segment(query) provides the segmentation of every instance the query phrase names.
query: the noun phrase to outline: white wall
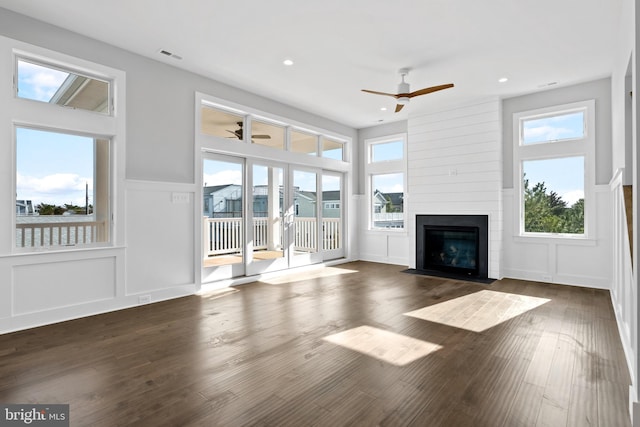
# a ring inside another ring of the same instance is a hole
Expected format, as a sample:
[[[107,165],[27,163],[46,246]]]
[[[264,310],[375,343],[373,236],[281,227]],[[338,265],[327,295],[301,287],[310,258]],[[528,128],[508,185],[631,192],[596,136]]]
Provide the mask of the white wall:
[[[116,226],[126,231],[123,241],[115,248],[18,255],[12,253],[8,231],[0,233],[0,319],[0,333],[128,307],[139,303],[139,297],[149,296],[152,302],[194,293],[200,285],[197,281],[198,255],[194,253],[196,232],[194,200],[199,179],[196,175],[194,94],[201,92],[348,137],[355,141],[358,133],[352,128],[176,68],[26,17],[0,8],[0,35],[124,71],[126,75],[126,178],[123,189],[125,209]],[[4,173],[0,178],[2,194],[13,193],[11,173]],[[7,123],[1,123],[0,143],[10,147],[13,143]],[[172,193],[188,194],[189,203],[173,203]],[[10,81],[0,88],[0,96],[10,96]],[[357,144],[352,144],[353,150],[349,158],[357,158]],[[2,66],[11,66],[10,59],[3,58]],[[13,200],[3,200],[4,205],[13,206]]]
[[[501,278],[502,214],[502,182],[501,119],[499,98],[492,98],[409,118],[409,162],[408,166],[409,220],[409,245],[411,249],[410,267],[415,268],[415,214],[454,214],[489,215],[489,254],[488,275],[492,278]]]

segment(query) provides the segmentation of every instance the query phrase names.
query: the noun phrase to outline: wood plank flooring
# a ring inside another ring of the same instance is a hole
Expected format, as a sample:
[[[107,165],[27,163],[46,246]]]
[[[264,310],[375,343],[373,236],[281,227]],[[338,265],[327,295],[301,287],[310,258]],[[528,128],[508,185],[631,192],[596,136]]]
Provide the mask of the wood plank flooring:
[[[72,426],[350,426],[629,426],[627,402],[629,379],[607,291],[505,279],[488,285],[402,273],[402,267],[356,261],[316,272],[300,273],[275,280],[249,284],[206,295],[188,297],[0,336],[0,403],[69,403]],[[416,359],[401,357],[423,348],[428,349]],[[339,343],[340,339],[350,340],[347,347]]]

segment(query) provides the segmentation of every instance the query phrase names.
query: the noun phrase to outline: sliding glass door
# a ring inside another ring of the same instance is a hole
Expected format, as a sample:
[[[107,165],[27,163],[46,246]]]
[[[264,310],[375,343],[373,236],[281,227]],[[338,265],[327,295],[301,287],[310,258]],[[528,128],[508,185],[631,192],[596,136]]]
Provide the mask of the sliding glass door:
[[[322,178],[322,204],[321,213],[322,221],[321,225],[323,260],[329,260],[344,257],[344,244],[343,240],[344,232],[344,225],[343,216],[344,210],[342,174],[333,172],[323,171]]]
[[[202,231],[203,253],[202,260],[203,282],[208,282],[248,275],[254,275],[316,263],[344,256],[343,225],[342,174],[263,160],[238,158],[229,156],[204,153],[202,168]]]
[[[301,168],[293,166],[290,171],[290,175],[292,184],[293,204],[292,226],[290,230],[290,251],[292,255],[290,266],[298,266],[317,263],[322,261],[322,255],[320,245],[320,212],[319,203],[321,203],[320,188],[320,170]]]
[[[207,282],[245,275],[245,210],[243,201],[245,189],[244,176],[244,159],[218,155],[204,154],[202,169],[202,199],[203,281]]]
[[[292,210],[288,198],[288,192],[285,185],[286,169],[284,165],[259,161],[248,161],[249,181],[251,185],[250,208],[249,212],[250,216],[247,236],[248,240],[247,255],[247,275],[253,275],[271,271],[283,270],[289,267],[288,236],[287,238],[288,226],[287,219],[291,214]]]

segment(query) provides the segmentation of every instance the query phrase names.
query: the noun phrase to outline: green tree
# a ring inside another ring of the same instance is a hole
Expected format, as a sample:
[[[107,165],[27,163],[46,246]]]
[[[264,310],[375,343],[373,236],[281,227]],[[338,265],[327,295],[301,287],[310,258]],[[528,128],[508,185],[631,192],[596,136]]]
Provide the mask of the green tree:
[[[67,210],[63,207],[50,204],[42,203],[41,203],[36,206],[35,210],[40,214],[38,215],[61,215]]]
[[[584,199],[580,199],[572,207],[567,207],[567,203],[558,194],[553,191],[548,191],[544,182],[538,182],[531,188],[529,181],[526,177],[524,178],[525,232],[584,234]]]

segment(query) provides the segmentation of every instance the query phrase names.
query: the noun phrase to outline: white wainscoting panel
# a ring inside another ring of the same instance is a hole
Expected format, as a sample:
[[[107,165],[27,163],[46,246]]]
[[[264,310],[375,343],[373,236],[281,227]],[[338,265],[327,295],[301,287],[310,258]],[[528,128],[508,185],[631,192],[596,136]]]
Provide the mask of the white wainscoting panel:
[[[194,216],[194,190],[192,185],[134,181],[129,183],[126,196],[127,210],[127,262],[126,271],[127,285],[126,294],[130,295],[176,287],[183,285],[193,285],[195,280],[194,263],[194,241],[195,237]]]
[[[32,264],[13,266],[13,311],[15,315],[19,315],[110,299],[116,297],[116,257],[107,258],[87,259],[52,262],[39,264]]]

